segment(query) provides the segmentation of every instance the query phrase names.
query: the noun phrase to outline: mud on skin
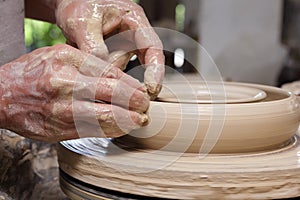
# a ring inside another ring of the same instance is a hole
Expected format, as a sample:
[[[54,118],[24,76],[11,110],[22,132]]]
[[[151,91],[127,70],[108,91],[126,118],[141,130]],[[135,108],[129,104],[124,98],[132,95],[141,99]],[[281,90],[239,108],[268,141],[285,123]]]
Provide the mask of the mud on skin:
[[[153,100],[155,99],[161,89],[161,85],[164,74],[164,59],[162,43],[152,28],[142,8],[130,0],[57,0],[56,7],[56,22],[63,31],[67,39],[69,44],[76,46],[81,50],[94,55],[105,60],[110,60],[110,55],[114,53],[109,51],[104,41],[104,38],[127,30],[131,30],[131,34],[127,34],[124,39],[124,42],[131,43],[131,45],[135,51],[124,55],[124,60],[128,59],[131,53],[136,53],[146,69],[144,80],[149,94]],[[128,44],[124,46],[129,46]]]
[[[79,137],[76,131],[73,115],[81,116],[77,118],[79,124],[84,124],[84,129],[88,132],[96,127],[100,130],[98,136],[117,137],[125,134],[144,125],[148,119],[144,112],[148,109],[149,103],[149,98],[143,86],[136,80],[124,73],[118,68],[101,59],[82,52],[68,45],[57,45],[55,46],[42,48],[23,56],[16,60],[1,67],[0,72],[1,76],[0,87],[1,100],[0,127],[11,130],[29,138],[52,142]],[[99,100],[105,102],[113,102],[113,104],[96,103],[87,99],[90,98]],[[94,120],[98,123],[89,123]]]

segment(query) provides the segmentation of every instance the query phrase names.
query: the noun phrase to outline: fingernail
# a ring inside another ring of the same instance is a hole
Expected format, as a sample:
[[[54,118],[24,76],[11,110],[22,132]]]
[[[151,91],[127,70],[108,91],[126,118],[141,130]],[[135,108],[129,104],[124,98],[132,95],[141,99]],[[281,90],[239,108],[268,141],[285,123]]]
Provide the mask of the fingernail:
[[[149,117],[145,114],[141,114],[140,118],[140,122],[141,126],[146,126],[148,123]]]
[[[161,90],[162,86],[161,85],[153,84],[146,84],[148,91],[147,89],[148,93],[148,94],[150,98],[150,100],[154,100],[156,99],[158,95]]]

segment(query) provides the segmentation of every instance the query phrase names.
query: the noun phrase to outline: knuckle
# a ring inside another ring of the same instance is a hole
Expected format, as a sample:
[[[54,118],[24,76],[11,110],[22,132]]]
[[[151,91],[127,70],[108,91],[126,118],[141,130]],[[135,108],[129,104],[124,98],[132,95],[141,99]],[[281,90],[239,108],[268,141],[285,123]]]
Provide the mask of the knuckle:
[[[65,101],[61,102],[59,101],[55,103],[54,103],[52,108],[51,109],[52,116],[50,117],[55,118],[68,122],[70,121],[68,120],[73,118],[72,103]]]
[[[65,24],[67,29],[72,30],[76,30],[76,29],[78,26],[78,21],[80,21],[76,18],[69,18],[67,19]]]
[[[69,60],[72,56],[75,49],[72,47],[68,45],[64,44],[59,44],[54,46],[53,45],[53,50],[55,53],[55,58],[62,61],[67,60]]]

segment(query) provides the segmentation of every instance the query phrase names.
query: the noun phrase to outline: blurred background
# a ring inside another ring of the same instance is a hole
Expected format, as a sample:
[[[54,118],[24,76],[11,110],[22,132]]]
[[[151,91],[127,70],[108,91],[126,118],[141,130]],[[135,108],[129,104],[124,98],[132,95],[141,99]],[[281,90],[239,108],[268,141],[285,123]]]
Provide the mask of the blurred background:
[[[280,86],[285,83],[300,79],[300,0],[162,0],[134,0],[143,7],[152,25],[158,27],[162,27],[172,29],[184,33],[200,43],[206,49],[217,65],[221,73],[225,80],[257,83]],[[163,44],[173,47],[171,52],[165,51],[167,65],[182,73],[196,73],[195,67],[201,72],[199,73],[205,73],[209,71],[210,67],[207,63],[203,63],[202,55],[198,49],[180,40],[169,38]],[[57,26],[46,23],[28,19],[25,19],[25,39],[28,52],[38,47],[53,45],[59,43],[65,43],[65,39]],[[132,59],[128,66],[128,70],[139,64],[137,59]],[[185,59],[187,55],[192,63],[196,63],[197,66],[193,66]]]

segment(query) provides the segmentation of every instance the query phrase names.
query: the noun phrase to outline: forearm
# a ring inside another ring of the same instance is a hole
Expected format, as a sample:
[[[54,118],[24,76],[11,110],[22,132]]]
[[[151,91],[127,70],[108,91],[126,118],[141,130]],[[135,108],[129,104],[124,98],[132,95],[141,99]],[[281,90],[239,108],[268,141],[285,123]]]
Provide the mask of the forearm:
[[[55,11],[57,3],[60,0],[25,0],[25,16],[29,18],[40,20],[52,23],[56,23],[55,15]]]

